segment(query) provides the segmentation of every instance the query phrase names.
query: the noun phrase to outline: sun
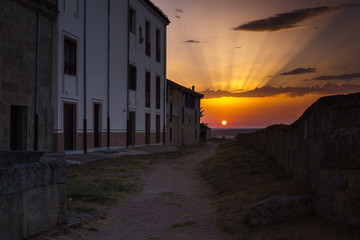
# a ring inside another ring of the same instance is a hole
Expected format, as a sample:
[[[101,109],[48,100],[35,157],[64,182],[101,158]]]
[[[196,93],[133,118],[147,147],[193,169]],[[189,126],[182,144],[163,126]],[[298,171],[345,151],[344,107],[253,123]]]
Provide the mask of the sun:
[[[227,124],[227,121],[225,120],[224,120],[220,123],[224,126],[228,125]]]

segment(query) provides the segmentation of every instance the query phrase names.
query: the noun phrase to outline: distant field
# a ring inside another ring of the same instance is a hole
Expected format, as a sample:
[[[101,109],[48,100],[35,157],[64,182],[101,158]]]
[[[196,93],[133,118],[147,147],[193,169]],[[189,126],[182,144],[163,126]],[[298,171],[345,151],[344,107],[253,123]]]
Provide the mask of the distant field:
[[[211,131],[211,137],[214,138],[221,138],[230,139],[234,139],[237,134],[240,133],[251,133],[256,131],[260,129],[261,128],[212,128]]]

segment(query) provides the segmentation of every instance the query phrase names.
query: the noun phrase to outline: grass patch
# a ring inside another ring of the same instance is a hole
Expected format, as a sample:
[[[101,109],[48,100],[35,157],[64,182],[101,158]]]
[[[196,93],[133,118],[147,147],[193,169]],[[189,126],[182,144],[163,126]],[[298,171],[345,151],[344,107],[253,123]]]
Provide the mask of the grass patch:
[[[171,227],[172,228],[181,228],[193,226],[197,224],[197,222],[195,221],[191,221],[187,222],[181,223],[172,224]]]
[[[249,206],[274,195],[306,195],[308,190],[305,186],[292,179],[290,175],[283,171],[274,161],[260,152],[253,151],[246,147],[235,141],[221,142],[215,156],[204,161],[201,165],[199,170],[204,179],[208,182],[211,187],[217,212],[217,222],[219,229],[232,236],[233,239],[255,240],[270,239],[287,239],[295,240],[310,239],[325,240],[332,239],[336,240],[349,239],[359,239],[359,231],[350,228],[344,224],[325,222],[314,217],[310,217],[294,222],[285,222],[269,226],[253,227],[248,224],[249,220],[248,212]]]
[[[247,236],[251,229],[248,225],[248,206],[274,195],[300,195],[304,194],[304,187],[298,184],[272,161],[262,154],[249,149],[234,141],[220,143],[215,156],[206,160],[201,164],[200,169],[201,174],[206,181],[210,184],[216,204],[217,210],[217,217],[216,221],[220,229],[224,232],[230,235]]]
[[[161,160],[169,160],[177,158],[187,154],[195,153],[202,146],[195,146],[193,147],[181,147],[177,152],[163,153],[159,153],[144,155],[129,155],[116,158],[112,158],[91,162],[81,165],[76,165],[68,166],[67,171],[67,198],[70,199],[69,204],[69,208],[83,212],[87,212],[91,210],[95,210],[103,205],[111,205],[123,200],[129,196],[139,192],[144,184],[139,176],[149,171],[155,162]],[[165,194],[162,199],[172,204],[181,204],[180,196],[176,196],[171,194]]]

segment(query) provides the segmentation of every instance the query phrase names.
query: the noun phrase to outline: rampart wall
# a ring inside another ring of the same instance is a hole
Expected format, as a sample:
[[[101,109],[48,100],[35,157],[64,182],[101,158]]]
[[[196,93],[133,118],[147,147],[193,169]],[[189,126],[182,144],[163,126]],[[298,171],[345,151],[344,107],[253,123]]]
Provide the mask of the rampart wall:
[[[238,134],[238,141],[264,152],[279,163],[286,171],[292,174],[294,178],[307,184],[312,193],[313,207],[317,214],[333,218],[339,218],[356,225],[360,225],[360,92],[355,94],[331,96],[321,98],[308,108],[300,118],[291,125],[274,125],[251,134]]]

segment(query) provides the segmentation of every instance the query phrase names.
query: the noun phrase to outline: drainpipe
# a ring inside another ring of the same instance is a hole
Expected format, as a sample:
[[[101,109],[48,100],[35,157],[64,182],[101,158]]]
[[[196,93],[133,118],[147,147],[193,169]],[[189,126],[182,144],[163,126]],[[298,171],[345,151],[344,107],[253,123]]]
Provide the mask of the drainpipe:
[[[167,80],[166,76],[167,73],[166,68],[167,64],[166,57],[166,50],[167,52],[166,43],[167,45],[166,38],[167,33],[166,30],[166,25],[165,23],[164,34],[164,113],[163,122],[164,120],[163,127],[163,145],[165,145],[166,129],[166,111],[167,107],[166,103],[167,89]]]
[[[108,43],[107,41],[108,46],[107,53],[107,147],[109,150],[110,146],[110,0],[108,0],[108,22],[107,37]]]
[[[84,113],[83,125],[84,130],[83,143],[84,152],[87,153],[87,122],[86,99],[87,99],[86,94],[86,0],[84,0],[84,40],[83,39],[84,47],[84,69],[83,68],[84,73]]]
[[[34,151],[37,151],[38,149],[38,96],[39,72],[39,54],[40,48],[39,50],[40,44],[40,10],[38,10],[37,13],[37,29],[36,56],[36,64],[35,83],[35,104],[34,123]]]
[[[129,120],[129,83],[129,76],[130,68],[129,64],[130,58],[130,48],[129,50],[130,45],[129,36],[130,38],[129,32],[129,28],[127,31],[127,108],[126,112],[127,116],[127,148],[129,147],[130,143],[130,137],[129,129],[130,125]],[[128,3],[127,10],[127,26],[129,26],[130,17],[129,12],[130,4],[130,0],[128,0],[127,3]],[[135,28],[136,30],[136,27]]]

